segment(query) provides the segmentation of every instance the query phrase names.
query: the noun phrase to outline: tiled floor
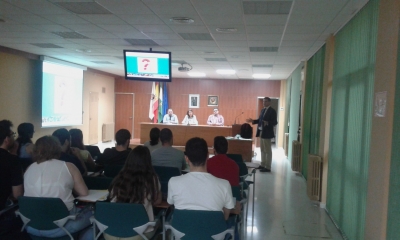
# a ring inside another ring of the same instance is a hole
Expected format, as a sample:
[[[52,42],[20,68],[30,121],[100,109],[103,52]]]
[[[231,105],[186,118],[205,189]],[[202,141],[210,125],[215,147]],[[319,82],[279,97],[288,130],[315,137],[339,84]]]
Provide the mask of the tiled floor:
[[[324,240],[330,239],[335,240],[342,239],[341,235],[332,222],[326,212],[315,203],[309,200],[306,193],[306,181],[301,175],[297,174],[291,170],[290,163],[287,159],[282,148],[273,148],[273,160],[271,173],[262,173],[257,170],[255,185],[256,190],[255,192],[254,217],[251,212],[252,206],[251,199],[249,205],[249,212],[247,220],[246,235],[243,230],[241,239],[256,240],[263,240],[267,239],[280,240],[315,240],[319,239]],[[99,144],[101,152],[107,147],[114,146],[114,142]],[[256,150],[257,155],[253,160],[254,163],[260,163],[260,151],[258,147]],[[250,200],[253,194],[250,192]]]

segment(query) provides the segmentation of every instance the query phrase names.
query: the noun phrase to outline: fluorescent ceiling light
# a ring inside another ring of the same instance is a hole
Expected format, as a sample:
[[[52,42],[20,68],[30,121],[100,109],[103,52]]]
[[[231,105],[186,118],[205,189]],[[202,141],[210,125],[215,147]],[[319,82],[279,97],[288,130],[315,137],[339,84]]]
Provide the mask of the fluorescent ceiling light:
[[[220,69],[216,70],[217,73],[223,75],[232,75],[236,73],[236,71],[231,69]]]
[[[207,75],[205,73],[197,72],[188,72],[187,74],[192,77],[203,77]]]
[[[252,77],[258,79],[269,79],[271,76],[271,74],[253,74]]]

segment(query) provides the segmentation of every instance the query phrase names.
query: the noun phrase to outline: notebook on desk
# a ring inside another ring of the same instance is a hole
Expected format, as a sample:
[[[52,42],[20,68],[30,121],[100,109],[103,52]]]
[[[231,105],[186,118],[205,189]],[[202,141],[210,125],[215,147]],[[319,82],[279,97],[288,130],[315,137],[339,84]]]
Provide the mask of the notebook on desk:
[[[89,192],[87,196],[80,196],[76,198],[80,201],[92,202],[101,201],[107,200],[106,199],[109,193],[108,190],[89,190]]]

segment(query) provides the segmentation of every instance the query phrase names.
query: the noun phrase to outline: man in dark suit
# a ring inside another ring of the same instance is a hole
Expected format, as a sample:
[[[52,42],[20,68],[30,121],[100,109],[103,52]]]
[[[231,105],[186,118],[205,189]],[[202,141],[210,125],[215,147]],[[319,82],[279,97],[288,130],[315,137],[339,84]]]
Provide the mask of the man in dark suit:
[[[274,126],[277,125],[277,115],[275,110],[270,106],[271,100],[268,96],[263,99],[263,104],[264,108],[261,111],[260,115],[258,119],[254,120],[250,118],[246,119],[247,123],[258,124],[257,130],[256,137],[260,137],[261,158],[261,162],[260,171],[263,172],[270,172],[271,170],[272,156],[271,139],[275,137],[274,131]]]

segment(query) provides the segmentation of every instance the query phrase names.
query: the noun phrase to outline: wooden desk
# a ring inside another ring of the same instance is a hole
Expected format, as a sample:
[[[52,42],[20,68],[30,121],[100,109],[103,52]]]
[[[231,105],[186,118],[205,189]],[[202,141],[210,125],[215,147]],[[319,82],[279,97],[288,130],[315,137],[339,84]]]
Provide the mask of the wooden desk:
[[[252,147],[253,145],[253,140],[247,140],[235,139],[231,138],[233,139],[227,139],[228,143],[228,154],[241,154],[245,162],[251,162],[253,155]]]
[[[188,140],[194,137],[200,137],[204,139],[207,143],[208,147],[213,147],[214,137],[217,136],[222,136],[226,137],[228,136],[232,136],[232,126],[219,126],[197,125],[192,125],[188,126],[188,125],[173,124],[151,123],[140,123],[141,128],[140,135],[140,143],[142,144],[149,140],[149,133],[152,128],[157,127],[160,129],[167,128],[171,130],[173,134],[173,146],[185,146],[187,141]]]

